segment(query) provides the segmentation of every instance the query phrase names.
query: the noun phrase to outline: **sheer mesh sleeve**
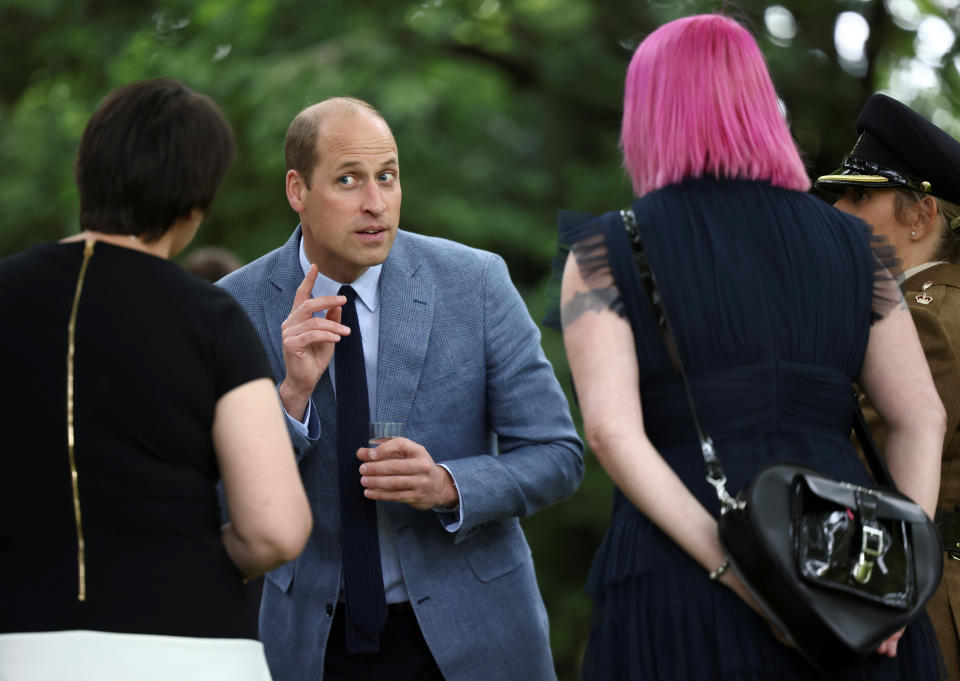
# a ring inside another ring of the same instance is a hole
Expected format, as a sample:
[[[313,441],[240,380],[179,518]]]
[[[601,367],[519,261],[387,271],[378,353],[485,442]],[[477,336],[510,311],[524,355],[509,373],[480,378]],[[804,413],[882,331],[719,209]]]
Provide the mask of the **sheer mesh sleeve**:
[[[874,266],[874,277],[871,316],[871,323],[884,318],[890,311],[903,303],[903,296],[898,283],[902,277],[902,264],[896,253],[895,248],[889,241],[888,237],[874,233],[871,227],[863,222],[864,235],[873,252]]]
[[[560,211],[558,215],[558,248],[552,262],[552,274],[547,287],[547,310],[543,321],[544,325],[561,331],[561,303],[560,296],[563,271],[569,254],[573,254],[583,279],[591,290],[590,296],[593,303],[599,302],[620,316],[625,315],[623,302],[613,276],[604,235],[602,218],[589,213],[569,211]]]

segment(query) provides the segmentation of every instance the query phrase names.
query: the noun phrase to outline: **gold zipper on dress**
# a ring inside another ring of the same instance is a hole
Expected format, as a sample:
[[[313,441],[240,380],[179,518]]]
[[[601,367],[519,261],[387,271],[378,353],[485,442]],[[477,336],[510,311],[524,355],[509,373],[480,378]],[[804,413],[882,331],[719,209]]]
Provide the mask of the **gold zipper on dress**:
[[[74,427],[74,372],[75,336],[78,307],[87,267],[93,254],[95,240],[90,239],[85,242],[83,260],[78,277],[68,328],[67,371],[67,428],[68,454],[71,477],[74,513],[77,532],[78,560],[78,600],[82,602],[86,600],[86,579],[85,546],[82,526],[78,479],[78,472],[76,464],[74,446],[75,442]]]

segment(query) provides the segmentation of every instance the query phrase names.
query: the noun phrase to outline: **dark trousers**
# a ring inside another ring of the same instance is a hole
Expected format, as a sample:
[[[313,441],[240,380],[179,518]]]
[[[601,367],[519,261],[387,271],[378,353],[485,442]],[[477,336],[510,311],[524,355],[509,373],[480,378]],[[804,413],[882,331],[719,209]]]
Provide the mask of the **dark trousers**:
[[[380,639],[380,651],[376,653],[360,654],[347,653],[345,638],[345,615],[343,603],[336,608],[326,649],[324,675],[325,681],[445,681],[423,637],[411,606],[406,603],[389,606],[389,614]]]

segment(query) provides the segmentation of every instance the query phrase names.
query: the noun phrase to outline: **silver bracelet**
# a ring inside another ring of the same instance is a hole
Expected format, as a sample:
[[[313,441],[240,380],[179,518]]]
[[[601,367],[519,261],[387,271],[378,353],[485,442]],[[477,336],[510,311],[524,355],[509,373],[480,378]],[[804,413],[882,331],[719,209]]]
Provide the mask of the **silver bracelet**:
[[[709,573],[710,580],[716,581],[726,573],[730,567],[730,563],[728,559],[724,559],[724,561],[715,569]]]

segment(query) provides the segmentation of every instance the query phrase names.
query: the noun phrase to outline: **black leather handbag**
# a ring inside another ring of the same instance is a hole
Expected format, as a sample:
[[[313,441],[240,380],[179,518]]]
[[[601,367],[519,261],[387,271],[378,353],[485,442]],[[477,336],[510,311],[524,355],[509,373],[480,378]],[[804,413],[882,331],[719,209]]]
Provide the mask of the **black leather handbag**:
[[[620,214],[631,242],[639,273],[670,351],[682,377],[707,471],[707,480],[716,490],[720,502],[719,537],[732,567],[773,623],[818,670],[830,676],[864,661],[887,638],[917,617],[938,587],[943,569],[943,547],[936,527],[919,505],[897,492],[863,418],[851,387],[851,407],[855,412],[854,427],[878,487],[865,487],[835,480],[801,464],[777,463],[764,467],[735,499],[727,493],[725,476],[711,439],[701,428],[686,375],[654,275],[642,245],[635,215],[628,209]]]

